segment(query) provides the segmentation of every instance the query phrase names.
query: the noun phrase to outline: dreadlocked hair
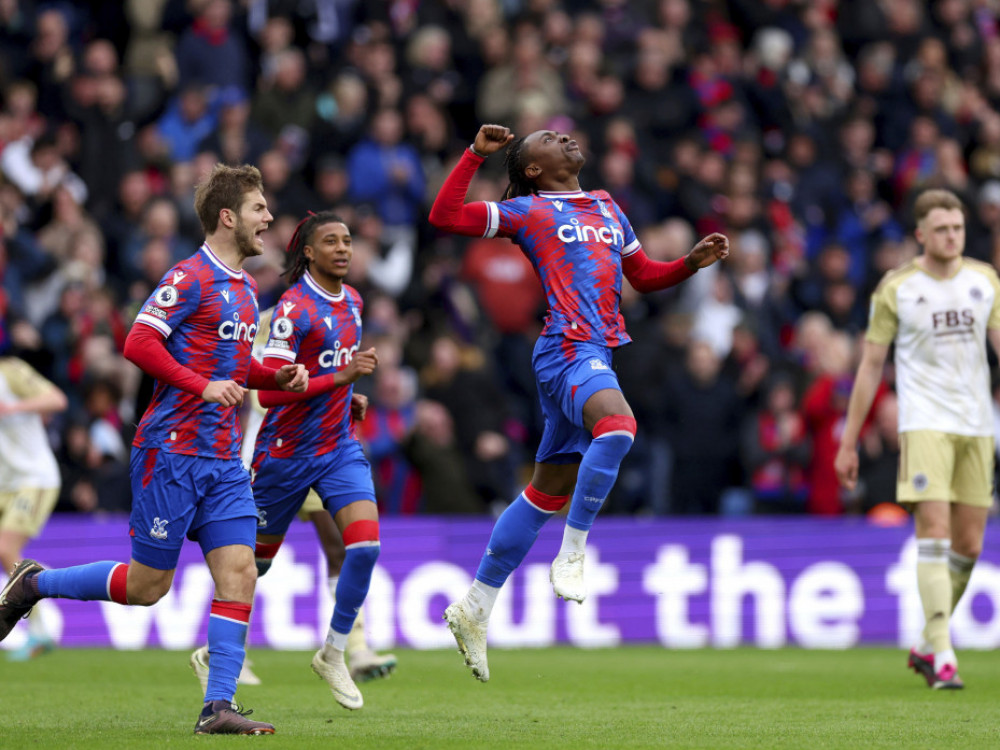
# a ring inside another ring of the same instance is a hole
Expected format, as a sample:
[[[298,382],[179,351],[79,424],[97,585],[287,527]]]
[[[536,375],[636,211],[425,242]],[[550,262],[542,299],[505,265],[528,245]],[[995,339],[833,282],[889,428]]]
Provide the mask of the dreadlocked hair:
[[[527,158],[524,152],[524,145],[525,139],[523,137],[512,142],[505,153],[504,162],[508,173],[509,183],[503,195],[502,200],[531,195],[535,193],[537,189],[535,183],[527,178],[525,171],[527,164]]]
[[[284,272],[289,284],[293,284],[299,280],[308,268],[309,259],[304,254],[305,247],[312,244],[314,231],[319,227],[329,223],[343,223],[346,227],[346,222],[337,214],[329,209],[318,213],[310,211],[307,215],[296,227],[286,247],[286,268]]]

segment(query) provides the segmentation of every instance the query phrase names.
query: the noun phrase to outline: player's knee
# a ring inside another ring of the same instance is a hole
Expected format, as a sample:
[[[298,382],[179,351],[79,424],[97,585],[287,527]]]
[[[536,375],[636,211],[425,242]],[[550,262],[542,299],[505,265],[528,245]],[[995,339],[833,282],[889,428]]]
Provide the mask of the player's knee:
[[[164,583],[149,584],[137,590],[128,590],[127,595],[127,601],[129,605],[146,607],[154,605],[160,601],[170,589],[170,581]]]
[[[634,418],[626,415],[611,415],[602,418],[595,424],[592,434],[595,442],[599,443],[605,452],[619,461],[625,457],[631,448],[636,434],[636,422]]]
[[[380,552],[379,529],[379,524],[377,520],[358,520],[345,527],[343,535],[346,556],[363,561],[366,565],[374,566]]]

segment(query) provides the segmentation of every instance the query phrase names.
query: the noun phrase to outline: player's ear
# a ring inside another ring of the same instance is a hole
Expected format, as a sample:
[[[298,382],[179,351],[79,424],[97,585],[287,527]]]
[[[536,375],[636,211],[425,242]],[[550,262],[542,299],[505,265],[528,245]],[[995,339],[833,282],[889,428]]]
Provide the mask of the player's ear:
[[[314,250],[312,246],[307,244],[303,249],[303,255],[307,260],[312,261],[315,259],[315,255]]]
[[[235,218],[234,213],[231,209],[223,208],[220,212],[220,223],[227,228],[233,228],[235,225]]]
[[[542,170],[537,164],[533,163],[528,165],[525,169],[525,174],[528,178],[532,180],[536,179],[541,174]]]

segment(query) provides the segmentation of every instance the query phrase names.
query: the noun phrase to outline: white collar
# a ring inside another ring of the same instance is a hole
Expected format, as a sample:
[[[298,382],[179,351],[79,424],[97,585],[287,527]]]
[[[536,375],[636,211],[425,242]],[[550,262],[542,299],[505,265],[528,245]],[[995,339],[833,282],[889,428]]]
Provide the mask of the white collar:
[[[579,190],[577,191],[567,191],[563,192],[549,191],[540,191],[536,194],[541,198],[550,199],[565,199],[586,197],[585,191]]]
[[[345,291],[343,285],[340,293],[335,295],[325,290],[316,282],[308,271],[305,271],[303,275],[305,282],[315,293],[332,302],[337,302],[343,300],[345,296]]]
[[[238,271],[230,267],[220,259],[217,256],[205,242],[200,248],[203,250],[211,262],[233,278],[238,279],[242,279],[244,275],[242,270]]]

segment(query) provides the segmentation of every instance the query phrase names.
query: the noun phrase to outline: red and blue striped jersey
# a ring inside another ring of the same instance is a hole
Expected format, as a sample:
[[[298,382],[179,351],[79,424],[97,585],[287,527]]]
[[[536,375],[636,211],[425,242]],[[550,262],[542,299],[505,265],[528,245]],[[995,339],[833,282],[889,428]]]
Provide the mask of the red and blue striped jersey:
[[[487,203],[488,225],[484,237],[506,236],[521,248],[538,273],[548,301],[548,313],[542,335],[561,335],[571,340],[586,341],[614,348],[630,342],[619,307],[622,281],[622,258],[639,250],[640,244],[628,220],[606,191],[577,192],[540,192],[534,195]]]
[[[269,337],[263,352],[264,358],[273,357],[304,365],[312,378],[346,369],[359,347],[362,333],[362,301],[358,291],[345,284],[338,296],[327,292],[306,272],[278,301],[272,318]],[[257,439],[255,452],[265,451],[274,458],[300,458],[321,455],[335,450],[346,440],[355,440],[350,411],[353,385],[349,384],[319,394],[306,400],[269,408]]]
[[[164,277],[143,306],[135,322],[152,327],[164,336],[166,349],[180,364],[212,381],[229,380],[245,385],[249,376],[252,344],[258,327],[257,288],[253,278],[242,271],[235,271],[220,260],[206,244],[195,254],[174,266]],[[159,449],[167,452],[218,458],[238,458],[242,434],[238,407],[226,407],[158,381],[152,399],[138,426],[133,445],[140,448]]]

